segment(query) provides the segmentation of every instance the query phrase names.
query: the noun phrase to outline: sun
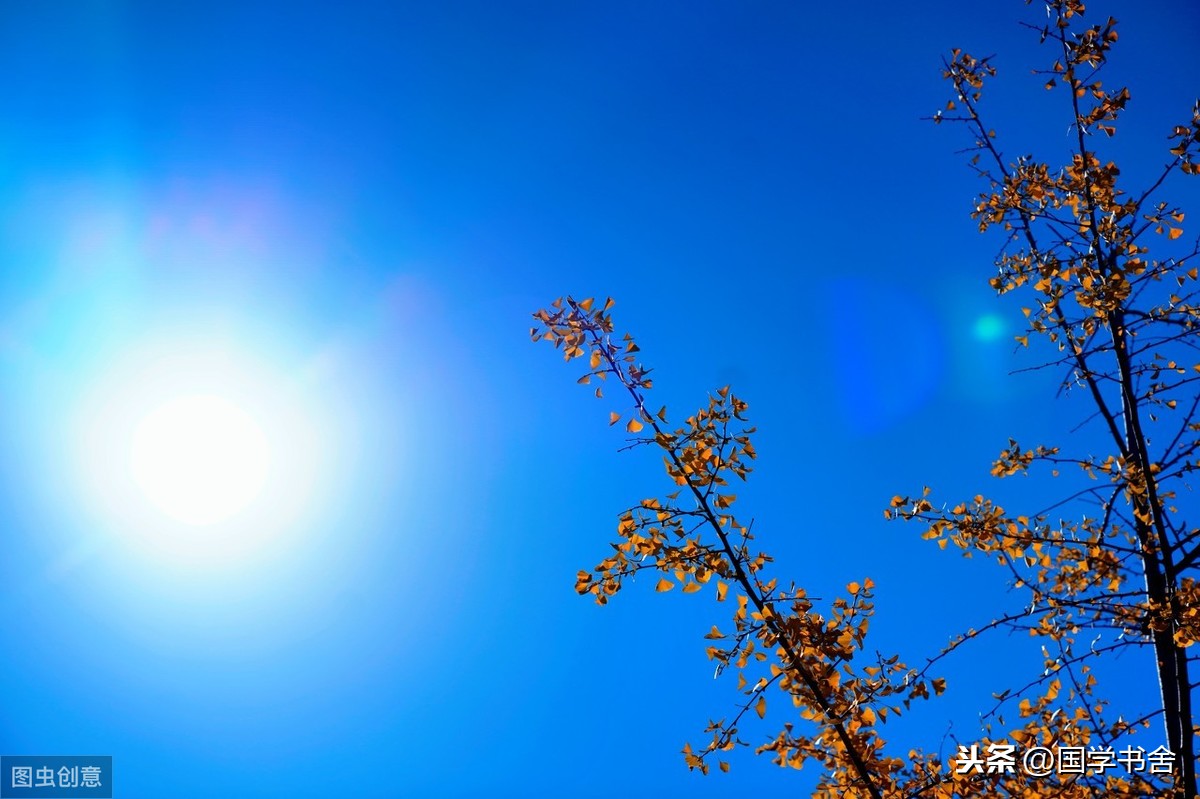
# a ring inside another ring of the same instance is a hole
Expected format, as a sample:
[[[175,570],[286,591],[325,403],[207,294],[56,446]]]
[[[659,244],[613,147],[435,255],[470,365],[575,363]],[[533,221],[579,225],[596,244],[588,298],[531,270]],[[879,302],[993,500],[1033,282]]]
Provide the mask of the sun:
[[[251,416],[229,400],[209,393],[176,397],[155,408],[140,421],[133,433],[129,454],[129,464],[133,480],[153,505],[175,520],[194,526],[207,526],[227,520],[248,506],[261,492],[269,473],[270,455],[267,437]]]
[[[238,335],[196,337],[159,328],[111,356],[82,385],[66,424],[76,511],[84,515],[100,542],[149,567],[176,566],[195,572],[241,568],[294,551],[319,531],[323,514],[334,511],[345,450],[341,443],[346,407],[322,394],[311,360],[239,329]]]

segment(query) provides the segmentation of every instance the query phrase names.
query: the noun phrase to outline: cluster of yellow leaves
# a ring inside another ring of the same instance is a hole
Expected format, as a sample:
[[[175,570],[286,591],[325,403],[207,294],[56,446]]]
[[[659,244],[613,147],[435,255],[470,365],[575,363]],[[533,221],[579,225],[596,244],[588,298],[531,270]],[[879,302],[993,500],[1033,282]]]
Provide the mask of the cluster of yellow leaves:
[[[1022,452],[1016,440],[1010,439],[1008,449],[1002,452],[992,468],[992,476],[1005,477],[1018,473],[1026,472],[1035,459],[1046,460],[1057,454],[1059,448],[1039,446],[1035,449]]]
[[[1183,212],[1162,204],[1145,207],[1146,195],[1130,196],[1116,186],[1120,169],[1111,161],[1103,161],[1085,143],[1093,130],[1114,136],[1116,121],[1131,97],[1127,87],[1110,91],[1095,77],[1117,37],[1114,19],[1070,35],[1070,20],[1084,12],[1070,3],[1050,3],[1057,19],[1041,33],[1059,44],[1063,55],[1046,71],[1048,90],[1060,84],[1068,90],[1079,149],[1065,167],[1056,170],[1027,156],[1006,165],[994,143],[995,132],[982,123],[978,108],[985,80],[997,74],[987,59],[978,59],[956,48],[943,73],[955,86],[956,96],[946,107],[960,114],[952,121],[967,122],[975,133],[976,165],[985,154],[998,162],[999,170],[979,169],[992,186],[977,202],[974,213],[982,231],[999,224],[1018,244],[998,261],[999,274],[990,282],[1001,294],[1030,283],[1042,295],[1033,330],[1044,332],[1064,296],[1103,319],[1129,298],[1134,278],[1162,279],[1165,265],[1143,259],[1148,247],[1140,241],[1148,229],[1174,240],[1183,236]],[[1188,125],[1175,126],[1170,134],[1173,160],[1167,169],[1193,175],[1200,171],[1195,159],[1200,151],[1200,106],[1197,102]],[[1035,246],[1036,227],[1055,241],[1053,246]],[[1195,314],[1195,307],[1174,311]],[[939,112],[934,121],[950,119]]]
[[[987,753],[992,745],[1009,746],[1020,764],[1022,753],[1035,746],[1049,749],[1073,747],[1090,751],[1115,749],[1115,741],[1150,727],[1144,718],[1131,723],[1119,717],[1109,722],[1105,718],[1108,703],[1096,697],[1097,681],[1090,667],[1065,649],[1066,656],[1051,657],[1046,653],[1043,673],[1015,705],[1016,718],[1009,722],[994,710],[985,716],[988,721],[977,738],[960,743],[966,750],[973,745],[978,753]],[[912,751],[889,797],[932,797],[936,799],[957,799],[964,797],[1039,799],[1064,796],[1068,799],[1132,799],[1138,797],[1165,799],[1174,796],[1168,780],[1161,775],[1140,774],[1058,773],[1036,776],[1017,766],[1013,770],[960,767],[959,751],[946,760]],[[825,798],[864,795],[850,782],[838,793],[825,794]],[[1007,692],[996,697],[999,701],[1007,698]]]
[[[738,496],[730,490],[730,480],[746,481],[756,454],[746,422],[747,403],[723,387],[680,426],[669,429],[665,407],[653,415],[646,411],[647,370],[636,361],[632,337],[615,338],[609,301],[598,307],[592,300],[577,301],[567,297],[536,313],[532,339],[551,341],[569,360],[589,358],[588,378],[604,379],[625,389],[634,410],[627,432],[641,434],[636,443],[659,448],[667,476],[677,490],[663,497],[646,498],[619,515],[613,553],[576,577],[576,590],[603,605],[624,586],[625,580],[647,570],[657,574],[655,591],[697,593],[714,582],[716,601],[732,603],[731,626],[724,631],[714,625],[708,635],[707,655],[716,665],[716,673],[735,671],[742,700],[735,715],[709,723],[709,741],[701,748],[684,747],[686,765],[707,773],[712,758],[723,771],[730,765],[721,755],[745,744],[739,730],[745,715],[765,719],[769,694],[781,696],[813,734],[797,735],[791,722],[756,752],[771,754],[777,765],[799,768],[807,761],[817,761],[827,773],[821,784],[831,790],[852,783],[879,799],[889,790],[889,775],[902,773],[906,761],[885,756],[876,726],[906,709],[913,700],[944,691],[944,680],[922,678],[895,657],[861,658],[872,612],[873,584],[869,579],[847,585],[847,596],[833,599],[822,614],[802,589],[792,585],[785,590],[763,574],[772,557],[751,549],[752,525],[739,520],[732,510]]]
[[[1118,619],[1127,635],[1145,635],[1155,632],[1169,633],[1177,646],[1185,649],[1200,641],[1200,585],[1193,577],[1182,577],[1172,596],[1164,600],[1144,599],[1121,609]]]

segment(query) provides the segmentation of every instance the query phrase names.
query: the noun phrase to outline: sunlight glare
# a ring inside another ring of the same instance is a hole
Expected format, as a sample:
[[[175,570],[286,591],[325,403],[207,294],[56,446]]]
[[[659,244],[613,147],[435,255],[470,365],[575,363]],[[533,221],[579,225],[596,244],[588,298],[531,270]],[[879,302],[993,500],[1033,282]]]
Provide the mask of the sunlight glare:
[[[176,398],[159,407],[144,418],[135,431],[130,449],[130,465],[134,479],[150,501],[171,517],[188,524],[202,526],[222,521],[239,512],[258,495],[267,477],[269,457],[267,440],[262,431],[250,416],[229,401],[214,395],[194,395]]]
[[[310,388],[306,372],[261,346],[252,350],[252,335],[231,343],[210,335],[205,342],[160,331],[107,362],[78,398],[73,420],[77,483],[84,510],[113,544],[155,566],[178,565],[193,571],[207,565],[219,569],[279,556],[284,549],[303,546],[309,522],[326,509],[332,485],[330,468],[341,452],[333,442],[340,429]]]

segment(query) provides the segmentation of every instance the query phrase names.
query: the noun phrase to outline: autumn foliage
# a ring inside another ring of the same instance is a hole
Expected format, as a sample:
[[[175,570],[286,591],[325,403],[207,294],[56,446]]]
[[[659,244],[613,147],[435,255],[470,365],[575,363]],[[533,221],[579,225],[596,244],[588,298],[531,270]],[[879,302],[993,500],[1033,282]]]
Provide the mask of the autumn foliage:
[[[991,287],[1024,298],[1028,329],[1018,342],[1044,341],[1069,393],[1083,396],[1111,451],[1072,456],[1053,444],[1025,447],[1012,440],[991,469],[1000,478],[1037,471],[1052,481],[1069,470],[1090,482],[1049,510],[1012,514],[981,495],[954,505],[933,502],[929,490],[892,499],[887,516],[921,523],[927,540],[994,559],[1023,597],[1017,607],[962,635],[916,668],[865,647],[874,605],[870,578],[848,584],[845,595],[818,604],[802,588],[768,575],[772,558],[758,549],[751,523],[736,510],[736,484],[749,478],[755,455],[747,403],[723,387],[679,425],[648,403],[652,382],[631,336],[617,333],[610,312],[613,303],[563,298],[535,314],[534,340],[549,340],[570,360],[588,363],[580,382],[619,390],[630,409],[609,419],[662,457],[670,493],[643,499],[620,515],[611,555],[576,576],[576,590],[603,605],[635,574],[651,571],[658,591],[707,592],[728,609],[726,622],[711,627],[707,652],[720,674],[733,675],[740,698],[729,716],[710,722],[704,741],[683,748],[689,768],[729,770],[729,751],[747,745],[738,729],[747,713],[779,720],[778,733],[753,746],[782,767],[818,766],[821,776],[814,797],[1098,797],[1197,797],[1191,646],[1200,638],[1200,531],[1183,516],[1193,498],[1187,480],[1200,466],[1200,308],[1197,304],[1197,244],[1182,246],[1184,212],[1157,196],[1170,177],[1200,173],[1200,103],[1188,121],[1169,130],[1164,167],[1148,187],[1131,192],[1121,187],[1119,167],[1098,153],[1098,144],[1114,134],[1131,92],[1106,87],[1097,76],[1117,38],[1115,20],[1086,26],[1079,0],[1050,1],[1048,23],[1032,28],[1053,51],[1053,62],[1042,74],[1046,90],[1061,92],[1072,131],[1070,152],[1061,166],[1003,154],[981,111],[984,84],[997,73],[989,61],[954,49],[944,67],[955,96],[933,120],[962,125],[972,133],[971,163],[988,185],[973,209],[981,231],[999,231],[1005,239]],[[1142,775],[1119,770],[1033,776],[1021,770],[963,770],[931,753],[890,746],[881,732],[889,718],[946,689],[934,672],[941,659],[989,631],[1016,629],[1043,642],[1044,659],[1029,684],[1004,687],[975,744],[1005,747],[1060,746],[1101,752],[1119,747],[1145,726],[1164,730],[1174,772]],[[1130,647],[1153,651],[1162,708],[1143,718],[1112,717],[1093,670],[1094,663]]]
[[[622,589],[625,579],[647,570],[660,573],[655,590],[695,593],[708,587],[718,602],[729,604],[730,622],[709,632],[708,658],[716,662],[718,673],[733,672],[744,698],[734,715],[711,722],[705,744],[683,749],[688,766],[706,771],[713,765],[728,771],[727,752],[745,743],[739,736],[739,722],[748,711],[765,718],[770,696],[781,697],[808,728],[800,733],[791,721],[757,751],[771,754],[776,763],[798,768],[810,759],[819,763],[829,776],[819,795],[838,796],[867,785],[866,796],[884,796],[877,784],[884,775],[897,775],[907,767],[905,761],[884,756],[877,725],[915,699],[943,690],[943,681],[921,679],[895,657],[863,657],[862,649],[873,607],[870,579],[849,584],[846,597],[833,600],[825,617],[800,588],[764,576],[771,557],[753,548],[754,533],[735,513],[734,483],[747,479],[755,453],[746,419],[747,404],[724,387],[678,427],[670,426],[665,408],[652,413],[647,403],[651,380],[637,359],[637,346],[630,336],[617,337],[610,313],[611,299],[598,308],[592,301],[567,298],[536,314],[535,337],[553,341],[567,360],[587,357],[589,369],[580,382],[609,380],[627,395],[633,407],[624,429],[662,452],[665,471],[676,490],[663,496],[644,499],[620,515],[613,554],[577,576],[576,589],[604,604]]]

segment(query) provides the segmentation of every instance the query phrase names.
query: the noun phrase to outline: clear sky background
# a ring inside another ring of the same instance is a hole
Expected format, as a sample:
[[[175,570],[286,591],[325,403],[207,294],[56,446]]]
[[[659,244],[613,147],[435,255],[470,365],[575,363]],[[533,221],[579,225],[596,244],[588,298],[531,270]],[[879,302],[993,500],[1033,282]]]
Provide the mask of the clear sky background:
[[[1043,19],[1035,4],[937,3],[355,3],[5,2],[0,21],[0,753],[113,755],[118,797],[728,796],[761,790],[800,791],[810,778],[743,754],[728,775],[689,774],[678,751],[738,700],[732,677],[714,682],[701,635],[729,615],[710,595],[658,595],[642,580],[603,609],[573,593],[574,574],[605,556],[621,509],[669,489],[654,452],[617,453],[624,436],[557,355],[528,341],[529,314],[561,294],[614,296],[616,323],[638,337],[661,399],[681,417],[726,382],[750,402],[761,460],[739,504],[778,561],[775,573],[827,597],[867,574],[877,581],[879,612],[869,643],[919,664],[954,633],[984,622],[1007,602],[999,570],[920,542],[918,527],[884,523],[888,498],[931,484],[945,501],[983,493],[1032,512],[1059,495],[1030,480],[996,484],[987,469],[1009,436],[1055,444],[1086,408],[1054,397],[1052,374],[1007,375],[1037,359],[1012,350],[1021,314],[986,287],[998,240],[978,236],[968,211],[979,186],[959,156],[966,131],[922,122],[949,98],[939,60],[953,45],[990,55],[1002,72],[987,107],[1006,152],[1061,157],[1068,120],[1028,70],[1054,60],[1017,21]],[[125,457],[130,421],[176,391],[224,391],[261,423],[276,460],[264,494],[240,516],[201,532],[166,518],[130,485]],[[1108,76],[1134,93],[1120,140],[1106,149],[1134,183],[1166,160],[1165,135],[1200,94],[1194,2],[1096,3],[1089,14],[1118,16],[1122,36]],[[896,745],[952,752],[949,735],[971,741],[988,693],[1037,668],[1025,642],[997,638],[946,664],[950,693],[895,728]],[[1114,699],[1153,700],[1153,673],[1132,657]],[[758,743],[787,720],[780,703],[744,736]],[[1197,187],[1175,183],[1168,195],[1200,215]]]

